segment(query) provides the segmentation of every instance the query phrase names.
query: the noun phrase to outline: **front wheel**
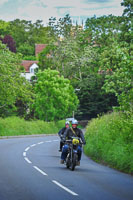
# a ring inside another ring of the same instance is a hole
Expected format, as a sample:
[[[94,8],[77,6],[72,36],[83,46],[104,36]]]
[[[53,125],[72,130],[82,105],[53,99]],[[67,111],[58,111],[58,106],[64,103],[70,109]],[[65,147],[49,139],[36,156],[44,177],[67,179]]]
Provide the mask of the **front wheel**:
[[[69,168],[70,166],[71,161],[70,160],[70,153],[68,153],[66,160],[66,167]]]

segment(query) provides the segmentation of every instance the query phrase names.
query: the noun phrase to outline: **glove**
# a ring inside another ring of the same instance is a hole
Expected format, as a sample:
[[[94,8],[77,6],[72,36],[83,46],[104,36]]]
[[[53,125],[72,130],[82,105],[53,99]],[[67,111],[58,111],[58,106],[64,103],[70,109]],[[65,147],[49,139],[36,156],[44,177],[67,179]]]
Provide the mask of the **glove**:
[[[65,139],[62,137],[61,139],[62,143],[65,143]]]

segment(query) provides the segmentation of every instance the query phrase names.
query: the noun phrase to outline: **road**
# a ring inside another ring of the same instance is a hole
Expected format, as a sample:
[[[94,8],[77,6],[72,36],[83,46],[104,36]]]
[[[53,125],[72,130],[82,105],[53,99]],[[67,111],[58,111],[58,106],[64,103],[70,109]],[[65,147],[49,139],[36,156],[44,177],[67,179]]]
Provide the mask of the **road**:
[[[60,164],[60,152],[58,152],[59,146],[59,137],[55,135],[54,136],[34,137],[15,138],[9,139],[0,139],[0,200],[68,200],[133,200],[133,177],[131,176],[106,167],[94,162],[87,157],[83,153],[80,167],[76,167],[75,171],[68,170],[65,166]]]

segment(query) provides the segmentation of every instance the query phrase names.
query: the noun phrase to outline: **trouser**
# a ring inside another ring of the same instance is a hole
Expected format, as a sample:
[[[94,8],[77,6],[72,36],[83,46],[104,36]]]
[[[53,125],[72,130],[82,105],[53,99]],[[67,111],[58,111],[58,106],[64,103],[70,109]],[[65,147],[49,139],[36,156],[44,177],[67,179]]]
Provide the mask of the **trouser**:
[[[63,146],[61,157],[62,160],[65,160],[67,156],[69,146],[66,144]],[[82,150],[81,146],[79,144],[78,147],[77,151],[78,155],[78,161],[80,161],[81,160]]]
[[[61,151],[64,144],[61,140],[60,142],[60,149]]]

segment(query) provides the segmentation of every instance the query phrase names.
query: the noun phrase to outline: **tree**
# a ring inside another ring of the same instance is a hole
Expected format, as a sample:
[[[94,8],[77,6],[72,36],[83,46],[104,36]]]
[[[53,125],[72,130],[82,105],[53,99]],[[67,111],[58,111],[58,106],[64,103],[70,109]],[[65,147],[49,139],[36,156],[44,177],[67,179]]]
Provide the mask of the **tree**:
[[[120,4],[125,7],[126,7],[124,10],[123,15],[126,15],[131,19],[133,15],[132,11],[133,5],[133,1],[131,0],[122,0],[124,1]]]
[[[68,13],[64,18],[60,18],[57,23],[57,28],[59,31],[59,36],[63,36],[61,37],[66,38],[70,37],[71,32],[72,28],[72,21]]]
[[[110,43],[110,38],[115,37],[117,39],[119,39],[119,37],[121,29],[123,22],[123,17],[119,16],[116,16],[110,15],[108,16],[103,16],[99,17],[93,16],[95,17],[89,18],[87,19],[85,25],[85,29],[86,37],[88,37],[88,40],[91,45],[96,45],[100,47],[109,45]]]
[[[48,29],[49,27],[49,35],[52,39],[53,38],[54,41],[57,41],[60,37],[65,38],[69,37],[71,35],[72,25],[72,21],[68,13],[65,17],[61,18],[57,21],[55,17],[51,17],[49,20]]]
[[[49,121],[62,119],[66,117],[68,117],[72,115],[72,111],[76,110],[78,102],[78,100],[73,88],[70,84],[70,81],[62,76],[59,76],[59,72],[55,70],[52,70],[48,69],[41,72],[37,73],[37,82],[35,85],[35,101],[33,106],[35,111],[35,116],[42,120]]]
[[[16,53],[16,44],[12,37],[9,35],[5,35],[5,36],[2,41],[3,44],[6,44],[10,51],[12,51],[12,52]]]
[[[30,55],[34,56],[35,54],[35,44],[44,43],[42,44],[47,44],[50,39],[48,35],[48,27],[44,27],[43,23],[42,25],[42,20],[38,20],[34,23],[32,25],[31,21],[21,20],[17,19],[15,20],[10,22],[9,34],[13,37],[16,43],[17,52],[22,53],[22,55],[26,56]]]
[[[110,47],[106,47],[103,52],[101,56],[101,66],[105,71],[112,68],[112,73],[105,76],[105,81],[104,88],[106,91],[107,92],[113,93],[117,96],[119,104],[120,104],[120,109],[124,111],[132,111],[133,107],[132,99],[133,99],[132,79],[133,70],[132,65],[131,57],[129,54],[129,50],[127,47],[123,47],[123,49],[115,40],[114,44],[113,42],[110,49]]]
[[[121,41],[125,41],[127,44],[128,42],[129,48],[130,46],[129,50],[129,54],[132,50],[132,31],[133,15],[133,11],[132,13],[133,7],[133,1],[131,0],[122,0],[124,1],[120,4],[125,7],[123,14],[123,23],[121,29]],[[125,45],[126,44],[122,45],[125,46]]]
[[[104,74],[92,73],[88,74],[86,74],[86,77],[85,77],[78,83],[77,88],[80,88],[80,90],[76,92],[77,95],[79,99],[80,103],[76,112],[75,115],[77,119],[86,119],[91,120],[89,119],[93,118],[97,117],[98,114],[105,113],[112,110],[112,107],[118,105],[117,100],[117,99],[114,94],[111,93],[107,94],[102,88],[104,84],[105,76]]]
[[[21,63],[21,59],[20,55],[12,53],[12,52],[7,49],[5,45],[0,42],[0,58],[1,62],[0,67],[0,115],[3,116],[9,116],[10,112],[11,109],[12,111],[15,107],[15,104],[17,100],[20,100],[25,103],[27,102],[27,106],[32,101],[31,96],[32,98],[31,86],[24,78],[20,76],[21,70],[22,72],[21,67],[19,63]]]
[[[60,72],[60,74],[67,78],[71,80],[81,80],[84,75],[85,74],[91,71],[98,71],[96,63],[97,57],[96,51],[86,42],[85,41],[84,36],[84,32],[80,32],[78,33],[78,30],[75,37],[73,35],[62,41],[58,41],[58,43],[54,44],[50,44],[40,53],[39,58],[39,64],[41,68],[42,69],[46,69],[48,68],[55,69]]]
[[[0,36],[4,37],[4,36],[9,34],[9,22],[6,22],[2,20],[0,20]]]

